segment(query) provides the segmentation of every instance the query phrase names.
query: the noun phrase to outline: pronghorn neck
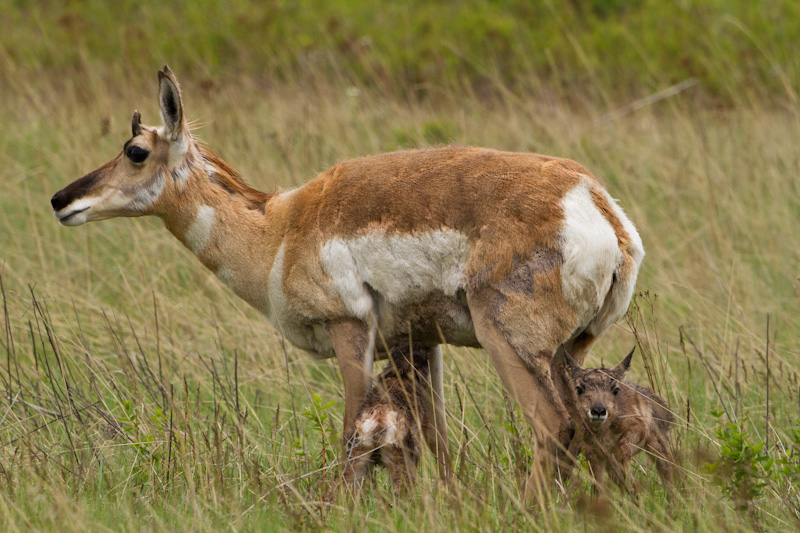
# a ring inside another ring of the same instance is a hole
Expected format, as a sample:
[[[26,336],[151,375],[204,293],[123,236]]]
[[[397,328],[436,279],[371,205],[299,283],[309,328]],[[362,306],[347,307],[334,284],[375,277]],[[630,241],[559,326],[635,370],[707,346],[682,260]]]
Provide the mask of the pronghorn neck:
[[[267,204],[272,196],[248,187],[226,163],[204,148],[193,146],[180,165],[171,171],[173,186],[167,188],[158,202],[156,211],[172,234],[197,256],[200,261],[238,294],[257,308],[267,311],[259,295],[251,294],[247,288],[256,277],[263,274],[259,263],[237,260],[247,256],[248,252],[254,249],[264,249],[263,239],[267,226]]]

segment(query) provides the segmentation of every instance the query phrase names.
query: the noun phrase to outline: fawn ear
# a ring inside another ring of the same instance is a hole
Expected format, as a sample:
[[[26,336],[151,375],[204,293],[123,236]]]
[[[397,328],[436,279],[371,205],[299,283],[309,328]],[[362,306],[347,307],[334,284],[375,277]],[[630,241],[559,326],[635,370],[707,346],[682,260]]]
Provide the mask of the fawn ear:
[[[159,77],[159,98],[160,112],[165,129],[164,133],[167,139],[171,141],[176,141],[180,140],[185,131],[184,115],[179,86],[177,80],[169,67],[165,65],[164,69],[158,73]]]
[[[568,374],[574,377],[578,375],[582,370],[582,367],[572,358],[566,350],[564,350],[564,367]]]
[[[629,370],[634,352],[636,347],[634,346],[630,353],[617,365],[611,369],[611,373],[619,380],[623,379]]]
[[[132,119],[132,123],[131,128],[133,137],[139,136],[142,132],[141,117],[139,111],[135,109]]]

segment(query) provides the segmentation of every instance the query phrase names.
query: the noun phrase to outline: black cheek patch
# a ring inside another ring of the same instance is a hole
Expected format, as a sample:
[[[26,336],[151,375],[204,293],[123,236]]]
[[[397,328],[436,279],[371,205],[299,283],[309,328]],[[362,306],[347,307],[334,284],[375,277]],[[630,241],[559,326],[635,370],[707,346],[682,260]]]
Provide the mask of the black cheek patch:
[[[71,203],[85,196],[96,184],[100,179],[103,174],[105,169],[101,167],[75,181],[57,193],[61,198],[62,205],[66,207]]]
[[[73,182],[57,193],[54,198],[58,196],[58,202],[62,208],[67,206],[74,201],[84,197],[87,193],[93,189],[106,173],[114,167],[122,156],[120,155],[98,168]]]

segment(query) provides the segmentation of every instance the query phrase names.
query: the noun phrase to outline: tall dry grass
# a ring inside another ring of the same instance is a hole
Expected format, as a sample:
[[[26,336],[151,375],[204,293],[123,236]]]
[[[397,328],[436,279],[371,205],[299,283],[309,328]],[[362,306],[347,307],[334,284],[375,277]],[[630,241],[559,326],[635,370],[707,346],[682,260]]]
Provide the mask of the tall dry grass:
[[[343,158],[408,147],[452,142],[559,155],[578,160],[603,179],[640,230],[647,252],[632,313],[597,344],[589,362],[613,362],[637,340],[647,358],[634,361],[633,377],[665,394],[681,423],[673,433],[683,475],[677,500],[668,502],[646,462],[636,469],[638,504],[612,493],[609,508],[597,508],[580,497],[531,513],[520,503],[520,484],[530,463],[530,433],[506,399],[483,351],[447,349],[445,389],[457,480],[448,491],[437,485],[430,458],[424,459],[420,485],[409,501],[387,501],[386,478],[380,474],[361,502],[341,496],[330,505],[322,500],[335,468],[343,393],[336,366],[330,361],[312,361],[283,341],[267,322],[214,279],[153,219],[113,220],[72,229],[59,226],[50,213],[49,198],[56,190],[112,157],[126,140],[131,112],[137,107],[148,124],[158,117],[155,69],[128,78],[120,66],[108,66],[71,78],[27,75],[13,78],[1,108],[0,259],[4,303],[0,377],[0,526],[5,530],[319,529],[436,530],[556,529],[701,530],[797,527],[797,487],[789,476],[768,484],[746,510],[726,495],[704,463],[719,460],[716,410],[727,410],[757,441],[770,434],[770,455],[776,459],[790,457],[798,410],[798,249],[795,235],[800,223],[797,144],[800,127],[796,110],[742,106],[723,111],[703,108],[690,90],[627,113],[588,106],[578,112],[554,98],[522,97],[507,91],[489,101],[466,90],[443,89],[435,98],[418,101],[339,81],[316,83],[293,78],[267,87],[250,77],[219,79],[210,84],[178,72],[194,132],[260,190],[273,191],[298,185]],[[767,316],[769,320],[770,425],[765,424]]]

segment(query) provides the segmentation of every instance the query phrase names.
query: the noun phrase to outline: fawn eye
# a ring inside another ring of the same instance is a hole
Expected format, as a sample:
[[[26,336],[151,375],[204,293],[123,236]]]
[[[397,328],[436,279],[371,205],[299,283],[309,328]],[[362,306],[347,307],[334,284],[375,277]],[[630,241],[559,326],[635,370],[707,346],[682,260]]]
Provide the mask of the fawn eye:
[[[126,150],[126,155],[132,162],[137,163],[141,163],[149,156],[149,151],[145,149],[135,145],[130,145]]]
[[[614,390],[613,388],[612,392],[615,396],[619,394],[620,388],[618,387],[614,387]]]
[[[584,391],[584,388],[581,386],[577,386],[576,389],[578,395],[582,395]]]

